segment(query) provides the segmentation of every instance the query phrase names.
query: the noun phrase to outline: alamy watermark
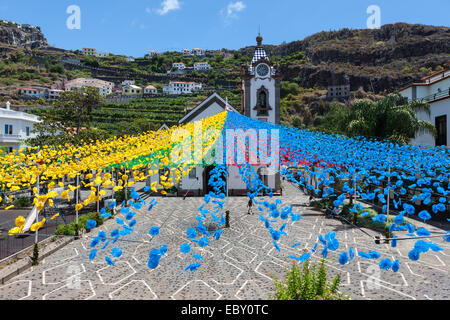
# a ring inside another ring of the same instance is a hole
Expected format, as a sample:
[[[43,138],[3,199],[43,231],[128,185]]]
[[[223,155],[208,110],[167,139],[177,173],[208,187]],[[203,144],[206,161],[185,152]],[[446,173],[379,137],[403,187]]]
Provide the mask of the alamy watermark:
[[[80,266],[76,265],[69,265],[66,271],[67,276],[68,276],[66,280],[66,285],[68,289],[75,289],[77,290],[81,289],[81,280],[80,273],[81,275],[81,270]]]
[[[79,6],[75,5],[71,5],[67,7],[66,12],[66,13],[71,15],[66,19],[66,25],[69,30],[75,30],[73,29],[80,30],[81,28],[81,10]]]
[[[274,129],[270,130],[264,129],[254,130],[256,129],[229,129],[225,130],[225,142],[221,131],[211,128],[207,129],[203,133],[201,121],[194,125],[194,134],[183,128],[176,129],[172,134],[171,141],[176,144],[171,153],[171,162],[177,165],[186,164],[197,164],[201,162],[207,165],[211,165],[214,163],[220,165],[243,165],[248,163],[254,166],[263,166],[267,168],[267,175],[271,175],[276,174],[279,170],[280,153],[279,134],[279,129]]]
[[[367,8],[366,13],[371,15],[367,18],[367,28],[370,29],[377,29],[381,28],[381,10],[379,6],[375,5],[371,5]]]
[[[381,275],[381,271],[378,265],[369,265],[366,271],[370,275],[367,280],[367,288],[370,290],[379,290],[381,287],[380,283]]]

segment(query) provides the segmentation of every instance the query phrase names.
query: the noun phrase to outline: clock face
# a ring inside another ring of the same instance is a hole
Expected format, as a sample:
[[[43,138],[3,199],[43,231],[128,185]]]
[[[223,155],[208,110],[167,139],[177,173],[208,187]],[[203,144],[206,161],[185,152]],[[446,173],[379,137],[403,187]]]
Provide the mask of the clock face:
[[[270,70],[268,65],[264,64],[259,64],[257,67],[257,73],[260,77],[264,77],[268,75]]]

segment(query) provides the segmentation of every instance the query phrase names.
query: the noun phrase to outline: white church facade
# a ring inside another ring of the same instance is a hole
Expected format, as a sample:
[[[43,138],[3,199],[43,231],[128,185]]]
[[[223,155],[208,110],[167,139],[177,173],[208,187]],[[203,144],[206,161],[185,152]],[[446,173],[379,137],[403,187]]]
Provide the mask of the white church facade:
[[[241,94],[242,104],[245,116],[262,121],[278,124],[280,123],[280,87],[281,77],[277,74],[276,69],[270,62],[262,45],[262,36],[257,36],[257,45],[253,59],[250,65],[243,65],[241,68]],[[182,178],[176,187],[178,196],[200,196],[212,191],[208,185],[210,173],[214,166],[208,167],[196,166],[186,177]],[[214,93],[192,110],[177,123],[184,124],[201,120],[215,115],[226,110],[233,112],[237,112],[234,108],[227,103],[219,94]],[[229,174],[227,181],[228,191],[230,195],[246,195],[248,191],[245,184],[242,180],[238,166],[228,166]],[[267,166],[254,166],[254,168],[266,186],[270,187],[275,195],[280,194],[280,173],[270,174]],[[159,181],[160,175],[153,175],[147,182],[148,185],[155,181]],[[162,175],[164,169],[159,171]]]

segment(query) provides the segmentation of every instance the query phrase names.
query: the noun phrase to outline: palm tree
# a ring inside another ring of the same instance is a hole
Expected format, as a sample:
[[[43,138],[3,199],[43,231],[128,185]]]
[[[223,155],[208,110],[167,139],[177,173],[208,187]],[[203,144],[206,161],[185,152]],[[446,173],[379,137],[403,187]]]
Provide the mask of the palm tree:
[[[391,94],[376,103],[368,100],[359,100],[353,103],[350,108],[342,104],[333,104],[329,113],[322,119],[321,128],[326,130],[351,136],[363,136],[380,140],[387,139],[400,144],[406,144],[418,134],[429,133],[436,135],[436,129],[430,122],[418,119],[417,114],[423,112],[430,116],[430,108],[429,104],[416,100],[411,101],[397,93],[398,94]]]

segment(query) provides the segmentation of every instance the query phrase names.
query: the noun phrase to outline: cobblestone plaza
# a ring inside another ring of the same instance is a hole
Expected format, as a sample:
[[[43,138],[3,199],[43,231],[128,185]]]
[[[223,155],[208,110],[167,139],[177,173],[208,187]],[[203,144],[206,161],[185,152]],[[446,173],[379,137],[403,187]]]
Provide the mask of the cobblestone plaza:
[[[378,299],[382,300],[413,299],[450,299],[449,254],[450,244],[439,239],[435,240],[446,251],[422,253],[420,261],[410,261],[407,254],[413,243],[400,240],[396,249],[384,244],[376,245],[372,239],[359,230],[336,220],[328,219],[321,213],[302,206],[306,201],[306,196],[292,185],[285,183],[282,197],[283,205],[294,205],[294,213],[302,213],[302,220],[288,223],[285,230],[288,235],[279,240],[280,252],[275,249],[270,234],[257,215],[248,215],[246,207],[248,198],[230,197],[229,204],[231,215],[230,222],[231,228],[224,230],[220,240],[211,239],[208,246],[202,249],[193,244],[193,252],[202,255],[201,267],[196,271],[183,271],[186,266],[195,262],[191,254],[180,253],[179,246],[187,241],[186,230],[197,225],[198,208],[203,204],[203,198],[158,198],[158,205],[149,213],[145,208],[138,210],[135,217],[138,221],[132,233],[124,238],[135,242],[120,241],[112,245],[123,249],[123,255],[116,261],[115,266],[109,266],[104,259],[113,247],[99,252],[93,261],[89,261],[90,241],[101,230],[109,232],[118,227],[114,220],[110,220],[81,239],[74,241],[45,259],[38,265],[10,280],[0,288],[0,299],[52,300],[61,299],[201,299],[252,300],[269,299],[274,289],[270,274],[282,279],[285,267],[289,266],[292,260],[288,255],[299,256],[314,246],[318,235],[334,231],[341,247],[335,252],[329,252],[327,261],[330,277],[340,273],[342,281],[341,290],[350,295],[352,299]],[[339,253],[350,248],[362,251],[376,250],[381,253],[381,258],[399,259],[401,264],[399,272],[380,270],[377,261],[358,258],[345,265],[340,265],[338,261]],[[160,247],[164,244],[168,245],[168,251],[161,259],[159,266],[152,271],[147,265],[150,249]],[[152,239],[148,232],[152,226],[160,226],[160,234]],[[310,258],[314,262],[320,261],[321,255],[319,250]],[[214,231],[218,224],[209,224],[210,231]],[[442,230],[427,226],[431,232]],[[297,242],[302,244],[294,248],[290,247]],[[374,231],[365,230],[369,234],[376,235]]]

